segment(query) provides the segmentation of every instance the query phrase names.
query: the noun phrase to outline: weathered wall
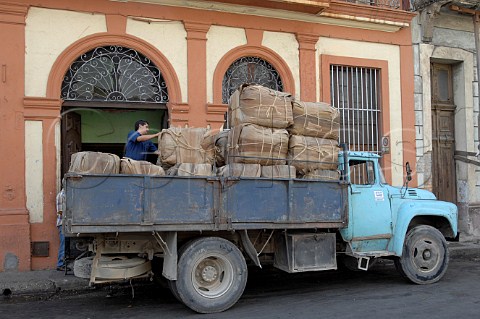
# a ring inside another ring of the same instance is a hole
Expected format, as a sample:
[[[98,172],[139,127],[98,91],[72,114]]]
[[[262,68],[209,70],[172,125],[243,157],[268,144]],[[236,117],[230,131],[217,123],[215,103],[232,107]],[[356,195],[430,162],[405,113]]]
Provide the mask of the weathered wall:
[[[427,23],[421,16],[414,18],[412,26],[412,38],[414,45],[415,98],[415,119],[417,154],[417,172],[419,185],[427,189],[432,189],[432,133],[431,110],[431,70],[430,66],[431,62],[451,64],[453,71],[453,86],[454,102],[456,107],[455,118],[455,146],[456,151],[475,153],[478,145],[478,116],[479,112],[478,87],[478,77],[476,73],[476,59],[472,17],[468,15],[460,15],[443,8],[430,23],[434,25],[431,42],[426,42],[424,37]],[[459,226],[463,239],[468,239],[474,236],[479,236],[480,220],[478,216],[478,204],[480,200],[480,167],[457,160],[456,165],[457,191],[457,204],[459,208]]]
[[[391,139],[391,154],[385,156],[388,163],[401,166],[410,156],[403,142],[414,124],[408,115],[413,88],[401,81],[410,78],[410,31],[406,22],[410,14],[400,12],[387,23],[383,19],[356,18],[367,9],[359,7],[348,13],[348,17],[337,14],[320,17],[303,13],[257,8],[245,11],[237,11],[229,5],[197,3],[206,7],[177,6],[178,2],[166,0],[167,5],[100,0],[81,2],[42,0],[36,1],[18,0],[19,5],[0,1],[0,40],[5,44],[0,51],[0,107],[2,126],[8,134],[0,134],[0,145],[2,150],[9,150],[9,157],[0,164],[1,185],[0,210],[0,270],[22,270],[50,268],[54,267],[58,245],[58,236],[55,227],[55,196],[60,187],[60,159],[61,145],[60,126],[62,103],[60,96],[62,80],[71,63],[84,53],[98,46],[112,44],[130,47],[142,53],[153,61],[164,74],[168,87],[170,101],[167,105],[172,125],[211,126],[215,128],[221,126],[226,106],[221,100],[221,82],[225,71],[233,60],[246,55],[260,56],[273,64],[283,79],[285,89],[299,98],[329,102],[324,86],[329,76],[322,71],[321,59],[325,56],[356,62],[360,59],[389,72],[384,81],[386,100],[383,120]],[[49,257],[31,257],[30,242],[49,242]],[[396,186],[402,182],[403,169],[394,169],[386,175]]]

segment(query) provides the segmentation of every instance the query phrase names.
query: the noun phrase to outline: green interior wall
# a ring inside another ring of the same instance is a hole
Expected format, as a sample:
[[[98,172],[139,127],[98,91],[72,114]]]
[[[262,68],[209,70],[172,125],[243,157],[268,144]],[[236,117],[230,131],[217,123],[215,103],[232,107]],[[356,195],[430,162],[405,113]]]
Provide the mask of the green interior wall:
[[[93,109],[88,109],[76,110],[75,112],[81,115],[81,127],[82,143],[125,143],[129,131],[134,130],[134,125],[137,120],[142,119],[148,121],[150,129],[149,133],[156,133],[162,129],[163,118],[165,115],[165,110],[133,110]],[[157,143],[156,139],[152,142]]]

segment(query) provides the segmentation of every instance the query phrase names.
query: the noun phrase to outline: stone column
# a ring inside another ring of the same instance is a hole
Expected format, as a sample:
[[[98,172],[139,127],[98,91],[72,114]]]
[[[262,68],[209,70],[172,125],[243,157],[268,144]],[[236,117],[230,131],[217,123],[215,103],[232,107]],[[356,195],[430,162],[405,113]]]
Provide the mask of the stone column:
[[[207,97],[206,74],[207,69],[206,62],[206,57],[207,53],[206,44],[207,39],[206,35],[210,27],[210,24],[201,23],[189,21],[184,21],[184,25],[187,33],[187,55],[188,77],[188,90],[189,120],[189,125],[193,127],[206,127],[207,123]]]
[[[299,53],[300,75],[300,96],[301,100],[310,102],[317,101],[317,78],[316,51],[316,44],[319,38],[317,35],[305,34],[296,34],[296,37],[299,44]]]

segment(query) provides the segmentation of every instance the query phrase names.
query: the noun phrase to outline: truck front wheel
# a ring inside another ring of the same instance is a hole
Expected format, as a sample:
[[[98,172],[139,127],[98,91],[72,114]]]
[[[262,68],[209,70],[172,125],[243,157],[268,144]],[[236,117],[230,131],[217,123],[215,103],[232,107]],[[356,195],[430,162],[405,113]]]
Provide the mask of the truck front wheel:
[[[442,278],[446,271],[448,266],[449,256],[446,240],[440,231],[431,226],[421,225],[413,228],[407,233],[401,257],[395,260],[395,265],[401,274],[410,281],[417,284],[428,284],[437,282]]]
[[[247,281],[247,266],[244,257],[238,248],[231,242],[222,238],[214,237],[206,237],[191,241],[179,256],[177,280],[175,284],[178,297],[187,306],[193,310],[200,313],[212,313],[224,311],[234,305],[242,295]]]

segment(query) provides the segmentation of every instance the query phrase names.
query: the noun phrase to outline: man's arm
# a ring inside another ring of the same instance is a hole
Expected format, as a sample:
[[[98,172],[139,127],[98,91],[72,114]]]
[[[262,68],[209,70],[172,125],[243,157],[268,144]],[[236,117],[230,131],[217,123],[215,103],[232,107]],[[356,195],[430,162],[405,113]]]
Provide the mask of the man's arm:
[[[151,134],[141,135],[137,137],[136,141],[139,142],[147,141],[159,136],[161,132],[159,132],[155,134]]]

